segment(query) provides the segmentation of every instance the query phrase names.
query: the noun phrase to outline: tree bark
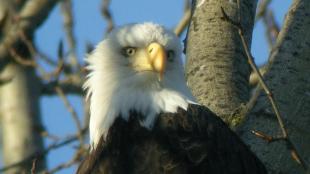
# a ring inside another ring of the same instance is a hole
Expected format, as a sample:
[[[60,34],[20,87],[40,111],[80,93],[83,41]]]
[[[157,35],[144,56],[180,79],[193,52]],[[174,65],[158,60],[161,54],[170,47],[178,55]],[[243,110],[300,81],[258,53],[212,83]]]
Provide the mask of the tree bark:
[[[238,1],[216,0],[197,0],[193,2],[193,11],[187,39],[187,48],[186,52],[187,56],[186,68],[187,80],[188,84],[192,90],[194,95],[198,100],[198,102],[206,106],[222,118],[226,122],[233,126],[238,125],[242,119],[238,112],[241,106],[248,101],[249,95],[249,86],[248,82],[250,74],[250,68],[247,61],[237,29],[231,24],[223,20],[222,8],[233,20],[238,21],[239,12],[242,19],[242,25],[245,31],[246,39],[249,44],[251,40],[257,0],[240,0],[240,9],[238,9]]]
[[[27,158],[32,155],[44,149],[43,140],[40,134],[43,128],[40,118],[39,109],[39,101],[40,93],[38,80],[33,69],[23,67],[14,63],[10,63],[2,70],[1,77],[7,77],[12,78],[12,80],[0,87],[1,114],[2,124],[2,141],[3,143],[2,148],[5,166],[9,166],[13,164],[27,159],[23,164],[6,171],[6,173],[29,173],[31,169],[33,161]],[[45,159],[41,157],[37,159],[36,166],[36,171],[38,172],[45,169]]]
[[[288,129],[289,136],[297,147],[297,149],[308,165],[310,165],[310,87],[310,81],[309,77],[310,71],[310,0],[294,0],[285,20],[284,25],[278,37],[276,45],[270,53],[270,66],[265,78],[268,85],[271,89],[277,102],[278,102],[280,111],[284,118],[284,122]],[[302,173],[304,171],[298,163],[291,158],[290,152],[284,142],[275,142],[270,144],[250,134],[250,130],[258,130],[272,136],[279,136],[281,135],[278,123],[274,115],[266,96],[261,94],[256,105],[251,113],[240,129],[243,140],[247,142],[266,165],[270,171],[280,173]]]
[[[5,173],[13,174],[18,173],[30,173],[33,163],[33,157],[36,152],[40,152],[44,150],[43,140],[40,134],[43,128],[40,117],[39,104],[39,99],[41,90],[39,81],[33,67],[28,67],[15,63],[9,52],[13,49],[21,58],[30,59],[32,58],[27,46],[19,37],[22,32],[28,38],[30,43],[35,28],[42,22],[42,18],[47,17],[48,11],[44,11],[43,17],[38,6],[43,4],[52,2],[41,1],[41,3],[37,3],[33,0],[9,1],[11,0],[0,0],[0,21],[2,22],[0,28],[0,42],[1,48],[0,61],[0,78],[12,79],[0,86],[1,125],[2,141],[2,149],[4,165],[7,169]],[[35,172],[39,172],[45,170],[45,157],[41,157],[36,158]],[[37,12],[41,15],[39,21],[34,16]],[[28,23],[37,24],[29,26]],[[32,20],[36,20],[34,23]],[[26,30],[20,30],[20,28]]]

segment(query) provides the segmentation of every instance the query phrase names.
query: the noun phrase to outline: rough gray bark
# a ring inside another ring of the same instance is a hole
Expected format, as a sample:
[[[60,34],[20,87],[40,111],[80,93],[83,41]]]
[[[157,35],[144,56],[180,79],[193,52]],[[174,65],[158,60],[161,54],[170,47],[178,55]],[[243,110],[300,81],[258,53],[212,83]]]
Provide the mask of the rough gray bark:
[[[0,86],[0,93],[2,146],[2,150],[5,168],[10,168],[4,173],[30,173],[33,162],[34,153],[43,151],[44,147],[42,138],[40,134],[43,128],[40,118],[39,105],[39,100],[41,89],[39,80],[33,67],[26,67],[14,62],[10,51],[14,50],[22,59],[32,59],[29,49],[21,38],[21,34],[28,38],[31,43],[33,34],[36,29],[46,18],[52,8],[56,4],[57,0],[22,0],[18,1],[4,0],[0,0],[0,78],[10,78],[10,81]],[[39,172],[45,169],[45,157],[37,157],[35,171]]]
[[[278,102],[280,110],[287,126],[289,135],[293,142],[297,146],[297,150],[310,166],[310,87],[310,10],[310,0],[295,0],[287,14],[284,25],[278,37],[276,45],[270,53],[271,66],[265,77],[267,83],[271,89],[275,98]],[[265,95],[260,95],[258,102],[251,113],[247,118],[240,130],[243,132],[242,137],[252,148],[256,153],[264,162],[270,171],[277,171],[277,173],[303,173],[301,167],[290,156],[290,152],[287,148],[284,142],[276,142],[269,144],[262,140],[250,134],[250,130],[258,130],[272,136],[281,136],[279,126],[268,101]]]
[[[9,166],[15,163],[22,161],[37,152],[42,151],[44,147],[42,138],[39,133],[42,132],[42,124],[39,115],[39,99],[40,93],[38,80],[33,69],[23,67],[14,63],[10,63],[5,66],[1,73],[1,77],[8,77],[13,79],[6,84],[2,85],[0,88],[1,114],[2,130],[2,141],[3,143],[2,148],[5,166]],[[28,159],[26,162],[19,166],[6,171],[6,173],[29,173],[32,165],[32,160]],[[36,172],[45,168],[45,162],[44,158],[37,158]]]
[[[248,101],[249,95],[249,88],[248,81],[250,74],[250,68],[247,62],[239,36],[237,29],[229,23],[223,20],[223,15],[221,11],[221,6],[231,18],[238,21],[238,13],[241,12],[242,22],[245,31],[247,42],[251,44],[251,39],[256,6],[258,0],[240,0],[240,9],[239,11],[237,1],[219,0],[198,0],[193,2],[193,12],[187,39],[187,49],[186,53],[187,57],[186,70],[188,84],[192,90],[194,95],[198,100],[198,102],[203,104],[209,108],[218,115],[225,121],[229,123],[233,126],[237,124],[241,119],[237,113],[241,106]]]

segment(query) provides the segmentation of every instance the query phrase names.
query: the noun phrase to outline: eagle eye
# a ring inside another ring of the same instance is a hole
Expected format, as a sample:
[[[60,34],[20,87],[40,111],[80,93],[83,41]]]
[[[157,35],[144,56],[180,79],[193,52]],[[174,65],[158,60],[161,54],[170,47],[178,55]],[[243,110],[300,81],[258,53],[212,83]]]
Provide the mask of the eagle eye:
[[[125,49],[124,47],[124,52],[126,56],[133,56],[136,52],[136,48],[132,47],[126,47]]]
[[[168,50],[167,53],[167,60],[171,62],[173,62],[175,56],[175,52],[172,50]]]

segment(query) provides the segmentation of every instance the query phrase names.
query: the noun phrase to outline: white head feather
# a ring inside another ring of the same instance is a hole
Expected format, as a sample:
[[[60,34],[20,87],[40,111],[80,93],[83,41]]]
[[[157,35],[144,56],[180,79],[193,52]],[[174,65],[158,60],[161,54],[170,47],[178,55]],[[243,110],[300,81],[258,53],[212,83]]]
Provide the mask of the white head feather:
[[[84,85],[87,90],[87,95],[90,100],[90,140],[92,148],[96,146],[101,136],[106,136],[110,127],[118,116],[120,116],[127,120],[129,116],[129,111],[134,110],[145,115],[145,120],[141,122],[141,125],[151,129],[157,114],[164,112],[176,113],[178,107],[182,108],[186,110],[189,102],[190,104],[194,99],[186,85],[181,57],[182,52],[181,48],[181,44],[177,36],[172,32],[159,25],[151,23],[145,23],[143,24],[130,24],[112,31],[107,38],[97,45],[96,49],[90,54],[87,60],[89,64],[87,68],[90,72]],[[166,69],[162,81],[159,81],[156,73],[148,71],[140,72],[134,71],[130,65],[130,60],[122,54],[122,49],[126,47],[145,48],[152,42],[156,42],[163,46],[166,50],[174,50],[174,58],[173,62],[167,62]]]

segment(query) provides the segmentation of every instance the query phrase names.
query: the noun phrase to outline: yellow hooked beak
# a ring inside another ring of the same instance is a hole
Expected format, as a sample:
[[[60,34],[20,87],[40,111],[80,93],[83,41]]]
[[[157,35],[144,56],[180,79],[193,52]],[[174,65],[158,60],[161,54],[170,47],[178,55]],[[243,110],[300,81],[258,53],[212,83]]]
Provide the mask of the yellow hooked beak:
[[[166,57],[167,59],[165,48],[164,50],[163,46],[157,43],[151,43],[147,48],[148,53],[148,57],[151,65],[154,71],[158,72],[159,74],[159,78],[160,82],[163,78],[163,76],[166,66]]]
[[[159,80],[160,82],[163,78],[164,73],[166,66],[166,61],[167,57],[166,52],[164,48],[161,44],[154,42],[150,44],[144,49],[139,50],[138,49],[134,58],[135,59],[133,63],[134,68],[138,71],[153,71],[158,73],[159,75]]]

